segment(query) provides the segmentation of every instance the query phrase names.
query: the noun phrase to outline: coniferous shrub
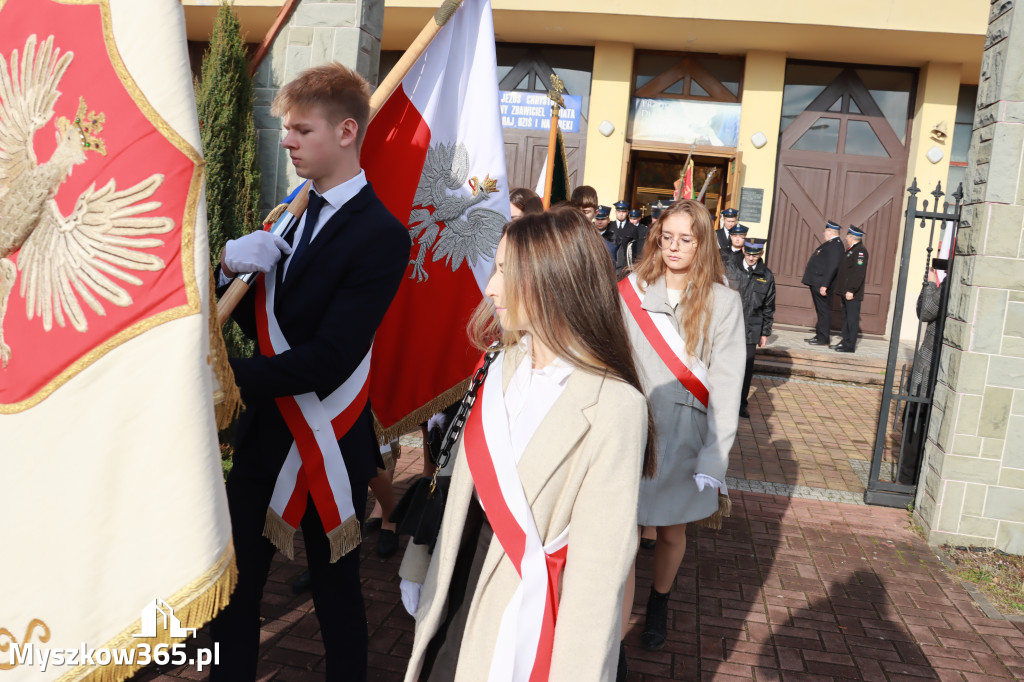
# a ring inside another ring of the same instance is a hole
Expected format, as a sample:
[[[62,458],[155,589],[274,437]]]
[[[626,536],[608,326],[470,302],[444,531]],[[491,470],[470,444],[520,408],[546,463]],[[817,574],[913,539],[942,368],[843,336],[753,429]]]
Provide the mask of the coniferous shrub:
[[[253,115],[253,84],[248,72],[247,54],[238,18],[227,2],[221,2],[208,49],[203,59],[200,79],[195,86],[202,144],[205,161],[206,199],[211,264],[217,268],[225,242],[260,228],[260,171],[257,159],[257,141]],[[222,328],[229,355],[236,357],[252,356],[254,345],[241,331],[232,320]]]

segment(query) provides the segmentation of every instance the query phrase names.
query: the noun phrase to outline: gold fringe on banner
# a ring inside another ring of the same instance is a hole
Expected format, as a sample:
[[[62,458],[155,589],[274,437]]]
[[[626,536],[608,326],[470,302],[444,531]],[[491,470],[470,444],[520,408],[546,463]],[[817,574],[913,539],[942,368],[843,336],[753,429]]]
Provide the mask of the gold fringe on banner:
[[[227,605],[237,582],[237,572],[233,545],[229,542],[215,563],[198,578],[165,600],[184,628],[201,628]],[[120,682],[131,676],[142,666],[134,661],[130,664],[113,664],[102,666],[79,666],[58,678],[58,682]],[[118,635],[96,649],[121,650],[134,649],[143,643],[149,644],[151,649],[160,644],[174,645],[188,638],[168,636],[169,629],[164,628],[159,636],[142,638],[134,637],[142,628],[140,618]]]
[[[354,514],[327,535],[331,550],[330,564],[338,561],[341,557],[358,548],[361,542],[361,524]]]
[[[374,424],[379,444],[383,445],[401,436],[414,430],[421,424],[425,422],[433,415],[443,411],[461,399],[469,387],[470,379],[466,378],[440,395],[415,410],[392,425],[385,428],[374,414]]]
[[[289,559],[294,559],[295,555],[294,548],[294,539],[295,529],[283,520],[283,518],[272,509],[268,508],[263,531],[263,536],[269,540],[281,553]]]
[[[696,522],[698,526],[718,530],[722,528],[724,518],[731,516],[732,508],[731,500],[728,495],[719,493],[718,498],[718,510],[710,516],[700,521]]]
[[[228,354],[221,330],[217,323],[217,306],[215,292],[215,275],[211,266],[210,270],[209,299],[209,333],[210,355],[207,362],[213,369],[218,385],[214,396],[217,430],[222,430],[228,427],[244,407],[239,390],[235,382],[233,371],[228,361]]]

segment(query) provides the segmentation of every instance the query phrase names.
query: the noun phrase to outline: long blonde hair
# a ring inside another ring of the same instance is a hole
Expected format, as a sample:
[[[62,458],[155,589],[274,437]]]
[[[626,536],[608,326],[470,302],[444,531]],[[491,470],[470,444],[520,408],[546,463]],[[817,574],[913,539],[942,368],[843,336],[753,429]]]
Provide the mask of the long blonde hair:
[[[687,284],[680,308],[680,321],[685,332],[687,353],[693,356],[702,355],[705,361],[709,349],[707,344],[702,342],[707,337],[712,315],[715,284],[723,282],[724,272],[711,215],[703,204],[691,199],[677,201],[664,211],[649,231],[644,247],[642,260],[634,266],[641,288],[664,275],[666,269],[660,244],[661,228],[666,220],[677,215],[690,216],[691,228],[696,244],[696,251],[690,268],[687,274]]]
[[[535,336],[558,356],[582,371],[597,374],[608,373],[644,393],[625,326],[612,264],[602,240],[584,214],[576,208],[567,207],[536,214],[525,214],[505,226],[506,245],[504,271],[506,309],[512,318],[518,310],[527,318]],[[507,348],[517,344],[524,333],[500,328],[492,303],[486,298],[473,313],[468,330],[471,341],[482,350],[495,341]],[[644,476],[653,476],[656,463],[653,416],[648,408],[648,439],[644,459]]]

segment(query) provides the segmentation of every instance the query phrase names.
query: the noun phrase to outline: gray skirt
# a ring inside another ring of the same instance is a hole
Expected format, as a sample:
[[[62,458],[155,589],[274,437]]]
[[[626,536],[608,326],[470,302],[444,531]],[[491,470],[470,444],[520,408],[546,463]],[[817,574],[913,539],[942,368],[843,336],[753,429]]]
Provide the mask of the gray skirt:
[[[706,412],[696,407],[664,399],[656,393],[650,396],[657,436],[658,452],[657,470],[653,478],[641,480],[638,511],[638,524],[644,526],[669,526],[699,521],[713,515],[718,509],[717,491],[706,486],[703,491],[698,491],[694,478],[699,454],[704,444],[708,429]]]

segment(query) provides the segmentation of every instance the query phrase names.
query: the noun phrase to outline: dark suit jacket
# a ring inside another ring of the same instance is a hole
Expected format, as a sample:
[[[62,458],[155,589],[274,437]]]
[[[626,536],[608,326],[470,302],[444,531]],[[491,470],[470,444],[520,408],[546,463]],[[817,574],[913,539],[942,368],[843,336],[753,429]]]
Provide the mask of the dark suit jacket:
[[[723,227],[717,229],[715,232],[720,250],[724,249],[731,248],[731,241],[727,230]]]
[[[234,470],[242,469],[247,476],[265,478],[273,486],[293,439],[273,399],[315,391],[321,399],[330,394],[355,370],[369,348],[378,327],[398,289],[409,262],[411,243],[406,228],[388,212],[369,184],[332,215],[298,261],[289,264],[287,276],[276,288],[275,315],[291,349],[272,358],[259,354],[249,359],[230,359],[246,408],[240,419],[236,436]],[[353,488],[364,484],[376,475],[378,448],[369,404],[339,444]],[[254,290],[250,291],[232,314],[248,337],[256,339]]]
[[[802,279],[802,283],[816,289],[822,286],[832,290],[838,267],[845,251],[842,241],[837,237],[820,245],[810,257]]]
[[[841,260],[835,280],[834,292],[844,298],[847,291],[853,293],[854,300],[864,300],[864,285],[868,261],[868,252],[862,241],[858,242],[845,252]]]

